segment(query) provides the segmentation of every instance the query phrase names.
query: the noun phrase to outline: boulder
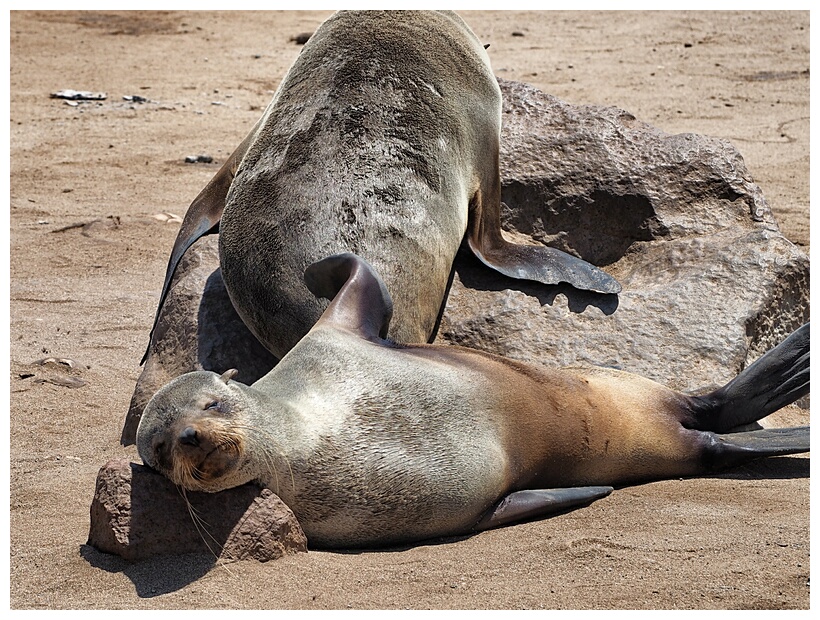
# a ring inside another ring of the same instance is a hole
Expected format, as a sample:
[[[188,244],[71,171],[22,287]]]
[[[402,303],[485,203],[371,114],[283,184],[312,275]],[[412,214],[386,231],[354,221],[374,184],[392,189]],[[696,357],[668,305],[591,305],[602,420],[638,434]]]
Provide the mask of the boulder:
[[[511,280],[484,268],[465,253],[461,254],[437,341],[473,347],[520,360],[556,366],[604,365],[637,373],[687,392],[722,384],[809,319],[809,260],[806,254],[782,236],[759,187],[754,184],[738,151],[727,141],[694,134],[669,135],[618,108],[569,105],[530,86],[500,80],[504,100],[500,163],[502,182],[502,227],[519,242],[546,243],[604,267],[620,281],[624,290],[617,296],[594,295],[565,286],[547,287]]]
[[[159,555],[177,555],[189,553],[206,553],[221,561],[231,561],[252,558],[263,562],[307,550],[306,537],[292,512],[271,490],[250,484],[213,494],[188,491],[184,494],[168,479],[145,466],[118,459],[106,463],[99,472],[91,508],[91,520],[88,544],[102,552],[115,554],[129,560],[140,560]]]

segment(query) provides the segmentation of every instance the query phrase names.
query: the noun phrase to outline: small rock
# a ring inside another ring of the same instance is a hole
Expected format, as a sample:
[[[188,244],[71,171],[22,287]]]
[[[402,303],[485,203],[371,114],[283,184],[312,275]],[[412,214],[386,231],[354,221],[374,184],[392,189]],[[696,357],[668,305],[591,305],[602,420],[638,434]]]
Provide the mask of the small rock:
[[[182,223],[182,218],[175,214],[168,212],[161,212],[154,215],[153,214],[153,218],[159,221],[166,223]]]
[[[50,98],[56,98],[76,101],[79,100],[104,100],[108,97],[106,93],[96,93],[88,91],[80,91],[69,89],[64,89],[50,94]]]
[[[48,383],[62,387],[75,388],[83,387],[88,384],[88,382],[80,378],[68,375],[56,374],[51,376],[35,378],[34,382],[39,384]]]
[[[86,368],[69,358],[47,357],[27,364],[13,363],[13,372],[22,380],[33,379],[32,383],[39,384],[49,383],[63,387],[78,388],[87,385],[88,381],[80,377]]]
[[[77,362],[71,359],[67,358],[62,358],[49,357],[38,360],[33,363],[41,366],[52,365],[58,368],[62,366],[69,368],[74,368],[78,366]]]
[[[301,33],[294,36],[290,37],[290,41],[294,42],[299,45],[303,45],[309,40],[313,33]]]
[[[179,555],[187,553],[209,553],[217,559],[230,561],[251,558],[263,562],[307,550],[307,540],[293,513],[271,490],[250,484],[217,493],[185,492],[185,499],[178,488],[166,478],[147,467],[120,458],[108,462],[100,469],[91,506],[91,519],[88,544],[103,552],[118,555],[129,560],[139,560],[160,555]],[[198,524],[193,523],[191,514],[197,515]]]
[[[192,156],[186,156],[185,161],[187,163],[212,163],[213,159],[211,156],[204,154]]]

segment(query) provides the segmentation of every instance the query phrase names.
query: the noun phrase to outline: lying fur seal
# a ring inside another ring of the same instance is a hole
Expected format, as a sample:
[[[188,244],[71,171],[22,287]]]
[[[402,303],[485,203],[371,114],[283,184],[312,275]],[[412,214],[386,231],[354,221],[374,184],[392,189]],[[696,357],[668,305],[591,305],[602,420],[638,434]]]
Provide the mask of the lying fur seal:
[[[147,405],[137,432],[137,447],[144,462],[187,489],[215,492],[254,480],[276,491],[295,513],[313,547],[352,547],[389,545],[476,531],[584,504],[609,493],[616,484],[709,473],[761,457],[806,452],[810,444],[809,427],[732,433],[733,428],[758,420],[809,392],[809,326],[805,325],[723,387],[703,396],[684,396],[642,377],[609,369],[555,370],[527,365],[478,351],[454,346],[401,345],[385,339],[393,307],[385,285],[370,265],[352,254],[331,257],[309,267],[304,278],[314,294],[333,299],[319,321],[271,372],[250,387],[231,380],[232,370],[222,375],[201,371],[180,376],[158,391]]]
[[[403,342],[426,343],[434,336],[450,278],[453,261],[463,238],[482,262],[508,276],[552,284],[567,282],[578,288],[605,293],[619,293],[620,285],[601,269],[547,246],[525,246],[508,243],[501,237],[499,157],[501,94],[486,52],[474,33],[455,13],[444,11],[366,11],[336,13],[319,27],[288,72],[259,122],[191,205],[178,234],[167,269],[160,309],[181,256],[201,235],[219,230],[221,272],[234,307],[256,337],[279,359],[304,336],[320,316],[325,303],[312,296],[301,279],[306,267],[323,257],[348,250],[363,256],[382,274],[396,305],[390,336]]]

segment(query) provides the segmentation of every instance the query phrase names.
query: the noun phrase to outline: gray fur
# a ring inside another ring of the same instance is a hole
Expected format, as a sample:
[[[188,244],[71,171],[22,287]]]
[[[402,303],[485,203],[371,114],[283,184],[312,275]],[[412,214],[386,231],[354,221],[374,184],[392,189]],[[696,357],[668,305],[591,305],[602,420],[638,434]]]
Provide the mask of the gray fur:
[[[308,265],[326,256],[348,250],[362,256],[380,272],[396,304],[390,337],[403,342],[426,342],[431,337],[444,299],[452,264],[467,226],[469,200],[478,190],[487,154],[497,153],[500,133],[501,94],[482,44],[458,16],[448,12],[342,12],[325,21],[311,38],[278,89],[230,187],[220,227],[220,260],[225,284],[242,319],[278,358],[285,354],[318,319],[326,303],[313,297],[301,278]],[[497,161],[490,161],[489,173],[497,177]]]

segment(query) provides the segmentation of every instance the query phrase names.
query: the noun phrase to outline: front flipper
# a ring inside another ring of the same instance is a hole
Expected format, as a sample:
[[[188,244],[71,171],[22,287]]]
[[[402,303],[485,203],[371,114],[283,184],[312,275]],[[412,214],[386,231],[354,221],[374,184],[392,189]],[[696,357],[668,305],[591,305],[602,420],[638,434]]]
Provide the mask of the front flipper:
[[[584,487],[518,491],[508,495],[486,513],[474,528],[475,531],[481,531],[533,518],[543,517],[573,508],[587,505],[597,499],[607,496],[613,491],[613,487],[605,486]]]
[[[333,300],[316,324],[330,323],[353,332],[365,339],[375,342],[380,342],[386,337],[393,310],[392,300],[381,278],[371,265],[357,255],[350,253],[344,253],[331,256],[308,266],[304,276],[307,287],[315,296]]]
[[[240,163],[251,144],[261,123],[261,119],[239,146],[228,158],[216,174],[194,200],[188,208],[175,241],[167,267],[164,283],[149,338],[149,342],[140,364],[145,363],[158,319],[177,267],[184,253],[202,236],[217,231],[224,209],[227,194]]]
[[[546,246],[519,245],[508,242],[502,237],[500,220],[501,200],[501,184],[497,173],[487,176],[490,180],[486,187],[479,189],[471,199],[468,209],[467,241],[472,252],[487,266],[509,277],[536,281],[550,285],[566,282],[578,289],[608,294],[618,294],[622,289],[621,285],[611,276],[594,265],[557,249]]]
[[[486,265],[507,276],[518,279],[532,280],[546,284],[568,283],[578,289],[610,294],[618,294],[622,289],[621,285],[611,276],[602,270],[587,262],[557,249],[546,246],[534,246],[513,244],[502,239],[494,247],[482,248],[469,237],[468,242],[473,253]]]

